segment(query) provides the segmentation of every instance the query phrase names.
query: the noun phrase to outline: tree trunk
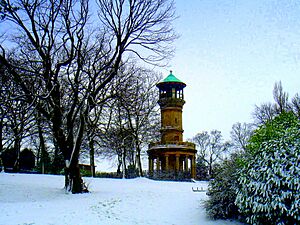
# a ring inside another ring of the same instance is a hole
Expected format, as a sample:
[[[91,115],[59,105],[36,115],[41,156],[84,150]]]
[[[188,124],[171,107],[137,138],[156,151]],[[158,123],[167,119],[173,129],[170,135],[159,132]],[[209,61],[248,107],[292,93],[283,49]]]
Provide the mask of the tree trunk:
[[[84,125],[84,116],[82,113],[80,116],[80,123],[76,139],[74,144],[73,138],[73,129],[74,123],[67,124],[68,139],[64,131],[62,123],[62,115],[59,106],[60,106],[59,95],[59,91],[53,93],[54,97],[57,97],[56,100],[55,108],[52,119],[52,125],[53,133],[59,151],[63,154],[65,162],[65,189],[72,192],[73,194],[78,193],[83,193],[83,183],[82,179],[80,175],[80,171],[78,163],[79,161],[79,152],[83,135]]]
[[[41,156],[40,159],[41,169],[41,173],[44,174],[45,172],[45,151],[46,151],[45,147],[45,143],[42,129],[41,127],[40,114],[38,113],[37,117],[37,122],[39,138],[40,145],[39,148],[41,152],[40,151]]]
[[[94,142],[93,138],[90,138],[89,144],[90,150],[90,159],[91,173],[92,177],[95,177],[95,170],[94,155]]]
[[[126,163],[126,152],[125,147],[123,147],[122,162],[122,178],[125,179],[127,174]]]
[[[213,163],[212,156],[210,156],[209,165],[209,178],[211,179],[213,178],[212,174],[213,176],[212,171],[212,165]]]
[[[136,142],[136,152],[137,150],[136,155],[136,159],[138,168],[139,176],[143,177],[143,173],[141,159],[141,151],[140,146],[137,140]]]
[[[79,163],[78,165],[78,160],[74,160],[77,161],[73,163],[69,166],[70,167],[66,166],[65,171],[65,187],[67,191],[71,191],[74,194],[86,192],[88,192],[84,185],[80,172]]]
[[[13,169],[14,171],[19,172],[20,170],[20,158],[21,138],[16,134],[15,133],[14,149],[15,152],[16,150],[16,160],[14,164]]]
[[[2,153],[3,149],[3,143],[2,145],[3,137],[3,115],[0,115],[1,116],[0,121],[0,155]]]
[[[54,143],[54,149],[55,147],[54,155],[52,163],[52,169],[51,169],[53,174],[58,174],[61,172],[59,171],[65,167],[62,166],[61,168],[61,165],[59,155],[60,151],[56,140],[55,141],[55,137],[53,141]]]
[[[119,155],[118,153],[118,162],[117,171],[117,175],[121,175],[121,168],[123,164],[122,163],[122,155]]]
[[[67,146],[70,148],[64,149],[62,145],[61,148],[65,154],[66,166],[65,173],[66,171],[66,183],[65,181],[66,186],[66,190],[70,191],[74,194],[86,192],[88,192],[81,177],[79,165],[79,154],[82,141],[85,123],[85,119],[87,115],[88,109],[89,108],[87,108],[84,113],[80,113],[80,123],[77,134],[75,142],[73,144],[73,140],[69,139],[68,138]]]

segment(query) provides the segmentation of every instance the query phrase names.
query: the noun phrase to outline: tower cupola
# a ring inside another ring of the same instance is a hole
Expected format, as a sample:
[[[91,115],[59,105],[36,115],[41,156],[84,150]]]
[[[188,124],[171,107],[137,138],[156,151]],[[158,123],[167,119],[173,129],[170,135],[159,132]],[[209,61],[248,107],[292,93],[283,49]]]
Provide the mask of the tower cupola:
[[[183,92],[183,88],[186,87],[186,84],[181,81],[172,74],[172,71],[170,71],[170,74],[161,82],[160,82],[156,85],[159,89],[159,98],[160,100],[164,98],[182,99],[183,101],[184,97]]]

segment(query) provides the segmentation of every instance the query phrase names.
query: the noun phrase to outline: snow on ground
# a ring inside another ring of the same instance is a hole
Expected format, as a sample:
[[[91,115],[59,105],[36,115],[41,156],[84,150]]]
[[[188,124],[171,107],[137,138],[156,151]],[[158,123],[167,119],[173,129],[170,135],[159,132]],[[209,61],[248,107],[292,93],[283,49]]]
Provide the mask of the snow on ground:
[[[203,207],[203,200],[207,199],[205,192],[193,192],[191,188],[207,189],[207,182],[202,182],[193,183],[185,182],[175,182],[155,181],[144,178],[140,178],[127,180],[116,179],[84,178],[89,185],[89,189],[92,193],[74,195],[65,192],[63,188],[64,180],[64,176],[25,174],[14,174],[0,173],[0,225],[14,225],[18,224],[23,225],[48,225],[52,224],[59,225],[237,225],[237,222],[225,221],[213,221],[206,218],[205,211]]]

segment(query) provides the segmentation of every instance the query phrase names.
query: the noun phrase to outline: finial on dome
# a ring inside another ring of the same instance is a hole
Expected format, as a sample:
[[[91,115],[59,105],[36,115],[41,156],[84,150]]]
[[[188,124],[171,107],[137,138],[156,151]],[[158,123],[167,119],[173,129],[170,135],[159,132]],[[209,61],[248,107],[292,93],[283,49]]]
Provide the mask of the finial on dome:
[[[172,70],[170,70],[170,74],[172,74]]]

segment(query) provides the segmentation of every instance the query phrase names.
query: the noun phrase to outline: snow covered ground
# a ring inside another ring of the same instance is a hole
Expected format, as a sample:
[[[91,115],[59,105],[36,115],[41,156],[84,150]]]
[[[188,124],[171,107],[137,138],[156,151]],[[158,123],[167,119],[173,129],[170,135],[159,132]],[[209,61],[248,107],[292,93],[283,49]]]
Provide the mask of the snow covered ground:
[[[237,225],[237,222],[225,221],[213,221],[206,218],[205,211],[203,207],[203,200],[207,199],[205,192],[193,192],[192,187],[201,189],[201,188],[207,189],[207,182],[190,183],[186,182],[171,182],[155,181],[144,178],[140,178],[127,180],[91,178],[84,178],[89,185],[91,193],[74,195],[65,192],[63,188],[64,180],[64,176],[24,174],[14,174],[0,173],[0,224],[3,225],[35,225],[39,224],[44,225],[48,225],[52,224],[59,225],[170,225]]]

